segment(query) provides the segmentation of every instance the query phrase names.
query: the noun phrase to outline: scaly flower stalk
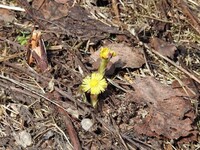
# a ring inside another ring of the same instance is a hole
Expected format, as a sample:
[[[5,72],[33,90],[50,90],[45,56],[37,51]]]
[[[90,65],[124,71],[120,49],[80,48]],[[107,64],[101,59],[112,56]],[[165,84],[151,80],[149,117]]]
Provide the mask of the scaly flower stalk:
[[[83,92],[89,92],[90,94],[91,103],[94,108],[96,108],[98,103],[98,95],[102,92],[104,92],[107,86],[107,83],[104,77],[106,68],[109,61],[112,57],[116,55],[116,53],[108,48],[102,48],[100,52],[100,54],[101,62],[97,73],[92,73],[91,76],[88,76],[84,78],[82,83],[81,88]]]
[[[91,105],[95,108],[97,108],[98,100],[98,95],[94,94],[91,94],[90,97],[91,101]]]
[[[98,69],[98,73],[102,74],[103,76],[105,73],[105,72],[107,65],[109,61],[108,59],[102,59],[100,63],[100,65]]]

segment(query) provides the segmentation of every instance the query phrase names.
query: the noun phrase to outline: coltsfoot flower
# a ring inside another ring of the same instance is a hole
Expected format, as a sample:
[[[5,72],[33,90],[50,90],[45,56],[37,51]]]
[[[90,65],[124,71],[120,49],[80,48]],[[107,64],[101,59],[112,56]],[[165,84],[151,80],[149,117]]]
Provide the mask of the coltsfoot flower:
[[[91,76],[88,76],[84,79],[83,80],[81,87],[84,92],[90,92],[92,94],[97,95],[104,91],[105,91],[106,87],[107,87],[107,83],[105,79],[102,74],[98,73],[92,73]]]
[[[100,53],[100,57],[103,59],[107,59],[111,57],[116,56],[116,52],[115,52],[111,50],[107,47],[103,47],[105,48],[101,48]]]

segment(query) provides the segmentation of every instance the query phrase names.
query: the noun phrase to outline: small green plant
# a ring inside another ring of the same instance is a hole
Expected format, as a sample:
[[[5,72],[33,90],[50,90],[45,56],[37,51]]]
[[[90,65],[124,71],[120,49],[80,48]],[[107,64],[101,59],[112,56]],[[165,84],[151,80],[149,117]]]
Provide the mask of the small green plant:
[[[26,45],[30,37],[29,33],[27,32],[21,32],[21,35],[19,35],[16,37],[17,43],[18,41],[20,45]]]
[[[84,92],[88,92],[90,95],[91,105],[95,108],[97,107],[98,101],[98,95],[103,92],[104,92],[107,86],[107,83],[105,77],[104,78],[106,68],[109,61],[112,57],[116,55],[116,53],[108,48],[106,46],[105,48],[101,48],[100,52],[100,56],[101,60],[100,65],[98,71],[91,74],[91,75],[84,78],[81,86],[81,90]]]

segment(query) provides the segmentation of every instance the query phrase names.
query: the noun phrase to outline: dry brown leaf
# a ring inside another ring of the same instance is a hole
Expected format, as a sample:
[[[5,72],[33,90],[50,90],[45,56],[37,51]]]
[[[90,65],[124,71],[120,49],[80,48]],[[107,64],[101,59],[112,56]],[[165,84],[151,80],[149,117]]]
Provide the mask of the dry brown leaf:
[[[152,48],[153,48],[157,51],[164,56],[165,56],[169,57],[173,59],[174,58],[174,54],[177,49],[174,44],[171,44],[164,41],[158,38],[154,37],[152,39],[151,37],[150,43]]]
[[[12,11],[5,9],[0,8],[0,15],[1,13],[0,17],[0,21],[9,22],[10,22],[14,21],[15,17],[14,13]]]
[[[137,122],[134,128],[136,132],[150,136],[155,136],[160,138],[177,139],[184,137],[186,137],[190,140],[195,140],[190,137],[196,137],[196,132],[192,125],[195,118],[195,114],[191,105],[190,101],[183,98],[185,94],[168,86],[162,84],[153,78],[151,77],[147,77],[142,79],[136,79],[133,85],[135,91],[129,95],[129,99],[131,99],[137,103],[142,104],[146,103],[148,106],[148,114],[145,118],[141,124],[141,120]]]
[[[55,1],[43,0],[42,2],[39,0],[34,0],[33,4],[32,5],[34,9],[35,7],[35,9],[40,11],[45,19],[47,19],[51,21],[56,20],[60,18],[64,17],[68,15],[68,13],[70,6],[69,7],[68,3],[64,4],[58,3]]]
[[[107,74],[113,74],[116,68],[138,68],[142,66],[145,62],[143,55],[143,53],[141,49],[137,48],[133,48],[126,45],[122,43],[113,43],[115,44],[110,44],[105,47],[107,47],[116,52],[117,56],[111,58],[110,62],[108,65],[107,70]],[[94,52],[91,56],[91,63],[92,63],[94,68],[97,69],[99,64],[100,58],[99,59],[100,48],[98,51]]]

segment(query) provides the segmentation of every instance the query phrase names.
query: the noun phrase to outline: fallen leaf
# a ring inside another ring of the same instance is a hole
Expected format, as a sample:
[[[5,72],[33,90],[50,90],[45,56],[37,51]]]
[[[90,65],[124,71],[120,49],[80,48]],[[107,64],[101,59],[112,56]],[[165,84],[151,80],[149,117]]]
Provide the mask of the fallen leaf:
[[[55,1],[43,0],[42,4],[40,1],[41,0],[35,0],[32,5],[33,7],[34,8],[41,12],[44,18],[49,20],[51,21],[56,20],[60,18],[64,17],[68,15],[68,13],[70,6],[69,7],[68,3],[63,4],[59,3],[58,3]],[[70,2],[69,0],[68,2]]]
[[[152,28],[152,30],[160,32],[160,33],[165,32],[167,31],[165,30],[169,30],[170,26],[170,24],[165,22],[157,21],[159,20],[155,20],[151,22],[150,25]]]
[[[152,48],[153,48],[157,51],[164,56],[165,56],[169,57],[173,59],[174,58],[174,54],[177,49],[174,44],[171,44],[164,41],[158,38],[154,37],[152,39],[151,37],[150,43]]]
[[[122,43],[113,43],[115,44],[110,44],[105,46],[116,52],[116,56],[112,58],[111,59],[107,67],[107,69],[106,73],[109,75],[113,74],[116,68],[140,68],[145,62],[143,55],[143,53],[141,49],[137,48],[133,48],[126,45]],[[91,61],[89,61],[93,64],[93,68],[96,69],[98,68],[100,60],[99,56],[100,50],[99,48],[99,50],[93,53],[90,57],[91,57]]]
[[[151,77],[147,77],[142,79],[140,78],[135,80],[133,84],[135,91],[128,94],[130,99],[138,104],[142,104],[146,103],[148,107],[148,114],[145,118],[141,120],[137,120],[137,122],[134,127],[135,131],[140,134],[144,134],[148,136],[152,136],[162,138],[174,139],[178,139],[184,137],[188,137],[188,140],[194,140],[190,137],[196,137],[197,132],[195,130],[192,126],[192,124],[196,116],[193,110],[192,105],[190,101],[182,98],[187,95],[183,93],[178,90],[172,88],[172,87],[161,84],[160,82]]]
[[[1,13],[0,17],[0,21],[3,21],[7,23],[7,22],[11,22],[14,21],[15,17],[15,14],[11,11],[7,9],[4,9],[0,8],[0,15]]]

